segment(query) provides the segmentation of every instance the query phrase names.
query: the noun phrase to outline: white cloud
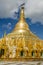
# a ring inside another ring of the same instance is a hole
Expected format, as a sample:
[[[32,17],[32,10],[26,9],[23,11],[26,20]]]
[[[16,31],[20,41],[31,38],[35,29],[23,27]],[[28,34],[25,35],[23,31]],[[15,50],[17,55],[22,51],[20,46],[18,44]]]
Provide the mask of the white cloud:
[[[25,13],[26,17],[28,17],[32,18],[32,23],[34,23],[38,21],[42,23],[40,24],[43,24],[43,0],[28,0],[25,6]]]
[[[13,27],[10,26],[13,25],[9,22],[8,24],[4,24],[3,23],[2,28],[5,28],[9,30]]]
[[[12,28],[11,25],[13,25],[9,22],[7,25],[7,29],[11,29]]]
[[[0,0],[0,18],[7,17],[13,17],[15,11],[18,11],[18,7],[23,3],[25,3],[25,15],[26,17],[30,17],[32,19],[32,23],[35,23],[37,21],[41,22],[42,25],[43,23],[43,0]]]

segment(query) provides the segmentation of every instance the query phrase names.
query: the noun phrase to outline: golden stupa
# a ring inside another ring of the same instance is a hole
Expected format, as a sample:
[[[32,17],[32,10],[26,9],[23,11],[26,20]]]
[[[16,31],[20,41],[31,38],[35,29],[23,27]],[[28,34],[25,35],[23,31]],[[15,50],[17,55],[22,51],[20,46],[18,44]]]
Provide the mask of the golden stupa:
[[[29,27],[25,20],[24,13],[24,7],[21,7],[20,17],[19,21],[16,25],[13,31],[7,35],[3,35],[5,36],[1,39],[0,40],[0,58],[4,58],[5,60],[5,58],[10,59],[10,58],[18,60],[17,59],[19,60],[22,59],[22,60],[25,59],[23,60],[30,59],[35,59],[33,60],[38,59],[43,59],[43,40],[40,40],[39,37],[38,37],[30,31]]]

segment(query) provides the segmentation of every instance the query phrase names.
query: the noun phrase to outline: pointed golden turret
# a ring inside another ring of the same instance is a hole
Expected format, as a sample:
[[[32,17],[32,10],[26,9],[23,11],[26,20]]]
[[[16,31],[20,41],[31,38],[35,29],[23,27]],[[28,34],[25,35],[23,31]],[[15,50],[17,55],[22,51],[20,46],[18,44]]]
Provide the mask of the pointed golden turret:
[[[24,22],[25,19],[24,18],[24,7],[21,8],[20,16],[20,20],[24,20],[20,22]]]
[[[13,31],[18,30],[29,30],[28,25],[25,20],[24,13],[24,7],[21,7],[20,16],[19,22],[17,23]]]

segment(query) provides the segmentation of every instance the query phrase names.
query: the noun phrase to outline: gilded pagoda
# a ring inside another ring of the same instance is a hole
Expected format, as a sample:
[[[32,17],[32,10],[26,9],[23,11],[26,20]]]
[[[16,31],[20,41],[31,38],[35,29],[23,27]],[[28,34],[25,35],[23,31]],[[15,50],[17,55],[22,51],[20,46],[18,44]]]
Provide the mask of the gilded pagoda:
[[[20,58],[29,58],[27,59],[31,58],[35,59],[36,58],[43,58],[43,40],[39,39],[39,37],[38,37],[30,31],[28,24],[26,22],[24,12],[24,7],[21,7],[20,16],[19,22],[15,25],[15,27],[12,32],[7,35],[6,35],[1,39],[0,40],[0,58],[17,58],[15,59]]]

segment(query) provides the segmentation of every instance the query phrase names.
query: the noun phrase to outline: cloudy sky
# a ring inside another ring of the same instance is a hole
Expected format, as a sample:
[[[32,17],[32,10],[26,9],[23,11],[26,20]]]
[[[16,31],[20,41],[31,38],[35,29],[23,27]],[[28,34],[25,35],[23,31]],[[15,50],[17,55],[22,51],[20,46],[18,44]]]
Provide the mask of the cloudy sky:
[[[24,8],[25,8],[25,18],[26,18],[28,24],[29,23],[30,26],[30,28],[32,30],[33,33],[35,32],[40,38],[43,39],[43,0],[0,0],[0,18],[1,20],[0,20],[0,35],[1,35],[1,33],[3,33],[3,30],[5,30],[5,27],[6,29],[14,29],[10,27],[13,27],[12,24],[15,23],[16,20],[18,20],[18,17],[17,17],[19,14],[18,12],[19,12],[19,9],[21,5],[24,3]],[[6,22],[5,20],[2,19],[10,18],[13,19],[13,20],[10,20],[13,21],[14,20],[14,22],[12,23],[10,21],[7,20],[8,22]],[[28,22],[30,18],[31,19],[30,22]],[[16,20],[15,19],[16,18]],[[27,18],[29,18],[27,19]],[[14,25],[15,26],[15,24]],[[36,29],[36,28],[38,28]],[[4,21],[4,22],[3,21]],[[6,27],[7,27],[7,28]],[[3,28],[4,28],[4,29]],[[40,28],[40,29],[39,29]]]
[[[19,6],[24,3],[25,3],[25,7],[24,5],[25,9],[25,16],[28,17],[32,18],[32,22],[35,23],[33,22],[39,21],[43,24],[42,20],[43,22],[43,0],[16,0],[18,1],[14,0],[0,0],[0,18],[7,17],[13,17],[14,12],[17,11],[18,11]]]

